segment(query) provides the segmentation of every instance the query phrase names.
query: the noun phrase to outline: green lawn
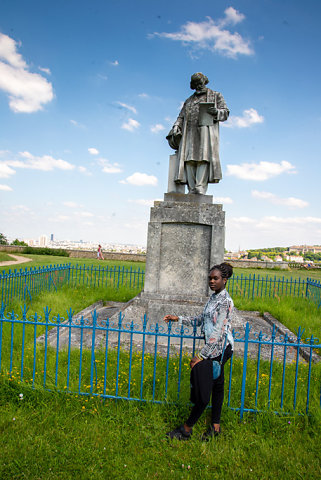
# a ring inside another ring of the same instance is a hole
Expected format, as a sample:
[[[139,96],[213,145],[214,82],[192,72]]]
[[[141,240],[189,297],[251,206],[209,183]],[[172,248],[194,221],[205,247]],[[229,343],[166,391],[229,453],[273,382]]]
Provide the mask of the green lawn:
[[[18,355],[14,356],[12,378],[3,372],[0,380],[0,478],[7,479],[150,479],[154,478],[233,479],[319,479],[321,474],[320,438],[321,432],[321,408],[313,408],[309,416],[301,415],[278,416],[271,413],[246,414],[241,423],[238,414],[224,406],[222,420],[223,435],[206,445],[201,442],[200,437],[208,421],[208,415],[204,415],[195,428],[193,437],[189,443],[168,442],[164,434],[182,422],[188,413],[188,364],[184,365],[182,376],[182,401],[177,405],[140,404],[136,402],[105,400],[64,393],[42,391],[40,378],[35,374],[35,390],[31,386],[32,382],[26,373],[33,371],[32,355],[28,358],[32,333],[27,337],[24,384],[19,383],[20,364]],[[306,329],[306,334],[320,335],[320,309],[304,299],[286,299],[282,298],[245,300],[235,296],[236,306],[241,309],[268,311],[291,329],[302,324]],[[101,288],[79,287],[71,288],[63,287],[57,292],[46,292],[34,298],[28,313],[40,312],[46,304],[52,309],[52,314],[62,313],[69,307],[77,311],[100,299],[125,301],[138,293],[125,288],[118,290]],[[88,265],[124,265],[124,262],[114,262],[56,257],[33,256],[33,266],[72,262]],[[299,272],[270,271],[254,271],[235,269],[235,273],[246,275],[253,273],[288,278]],[[237,406],[242,365],[236,362],[233,388],[232,405]],[[313,404],[318,406],[321,374],[318,364],[312,379]],[[10,328],[3,328],[3,365],[8,368],[8,353],[10,349]],[[170,397],[175,398],[177,366],[174,358],[170,365]],[[125,354],[123,361],[124,372],[120,374],[119,390],[125,392],[128,368]],[[246,392],[246,400],[250,406],[254,399],[252,395],[255,373],[249,375],[249,388]],[[53,373],[55,364],[54,356],[48,363],[48,385],[54,387]],[[139,391],[139,355],[137,369],[133,371],[133,394]],[[266,395],[268,370],[262,369],[260,391]],[[36,367],[40,375],[43,362],[43,350],[38,346]],[[279,388],[281,369],[275,367],[273,375],[273,388]],[[21,338],[17,329],[13,348],[21,352]],[[67,352],[60,356],[59,364],[66,374]],[[77,385],[77,372],[71,368],[71,385]],[[59,377],[59,387],[64,390],[66,375]],[[144,388],[151,389],[151,378],[147,374]],[[299,373],[305,383],[306,367],[302,366]],[[127,262],[129,266],[144,268],[144,264]],[[146,358],[146,368],[152,368],[152,358]],[[115,374],[107,388],[115,389]],[[77,368],[78,351],[71,355]],[[293,384],[287,383],[286,388],[293,393]],[[97,355],[98,375],[102,366]],[[20,303],[11,304],[19,312]],[[161,391],[164,381],[163,377],[157,391]],[[98,381],[97,392],[103,385]],[[89,368],[83,374],[89,376]],[[294,369],[295,365],[289,365],[289,369]],[[305,272],[300,272],[305,279]]]
[[[70,263],[73,265],[77,264],[82,265],[91,266],[91,265],[104,267],[109,266],[125,266],[126,268],[145,269],[145,262],[131,262],[111,260],[98,260],[94,258],[72,258],[68,257],[24,254],[24,256],[33,260],[25,264],[17,265],[6,267],[1,267],[1,271],[6,271],[15,269],[45,266],[50,265],[56,265]],[[234,268],[234,275],[240,275],[247,276],[255,274],[261,277],[282,278],[291,278],[296,279],[301,278],[305,280],[308,277],[321,281],[321,269],[315,270],[304,269],[282,270],[278,269],[242,268]],[[1,252],[0,255],[7,255]],[[18,256],[22,254],[14,254]]]
[[[14,259],[6,253],[4,252],[0,252],[0,262],[10,261],[14,261]],[[0,267],[0,272],[3,268],[4,270],[4,267]]]
[[[237,414],[223,406],[222,419],[222,435],[208,443],[202,443],[200,437],[209,419],[208,414],[204,414],[196,426],[191,440],[186,442],[168,441],[164,433],[179,425],[188,414],[189,407],[185,404],[163,406],[122,401],[102,401],[98,399],[33,390],[14,381],[0,379],[0,478],[11,480],[26,479],[78,479],[87,480],[126,479],[130,480],[155,479],[240,479],[266,480],[280,478],[288,480],[308,478],[318,480],[321,476],[320,438],[321,432],[321,421],[320,412],[307,416],[277,416],[270,413],[246,415],[241,423]]]

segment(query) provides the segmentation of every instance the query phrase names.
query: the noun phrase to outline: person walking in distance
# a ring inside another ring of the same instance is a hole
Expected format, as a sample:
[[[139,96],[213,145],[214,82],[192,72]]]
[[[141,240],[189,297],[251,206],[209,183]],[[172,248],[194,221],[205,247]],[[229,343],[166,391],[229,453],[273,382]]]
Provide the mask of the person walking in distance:
[[[104,260],[104,258],[102,252],[102,248],[100,244],[98,246],[97,255],[97,259],[100,260]]]

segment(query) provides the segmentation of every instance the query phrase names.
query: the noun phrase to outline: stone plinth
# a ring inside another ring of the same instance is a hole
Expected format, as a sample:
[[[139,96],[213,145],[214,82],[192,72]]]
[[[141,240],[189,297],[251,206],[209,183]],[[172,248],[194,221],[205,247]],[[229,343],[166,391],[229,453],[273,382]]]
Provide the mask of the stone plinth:
[[[204,195],[193,195],[177,193],[166,193],[163,202],[157,201],[151,209],[150,221],[148,227],[148,233],[145,280],[145,287],[138,301],[145,309],[148,316],[152,322],[160,321],[165,314],[195,315],[201,312],[209,294],[208,281],[208,274],[210,266],[223,261],[224,251],[225,213],[222,209],[222,205],[212,204],[212,196]]]

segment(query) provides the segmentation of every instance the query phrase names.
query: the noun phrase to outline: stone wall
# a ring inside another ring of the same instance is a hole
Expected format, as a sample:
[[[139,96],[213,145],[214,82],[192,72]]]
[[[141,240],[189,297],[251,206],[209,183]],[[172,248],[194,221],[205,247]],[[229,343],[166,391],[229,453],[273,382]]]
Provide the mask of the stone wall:
[[[252,268],[271,269],[275,269],[275,268],[287,270],[289,269],[289,264],[286,262],[271,262],[261,261],[239,260],[226,260],[226,262],[230,263],[233,267],[238,268]]]
[[[289,262],[270,262],[260,261],[238,260],[227,260],[233,267],[242,268],[253,268],[272,269],[276,268],[285,270],[289,268]],[[138,262],[146,262],[146,255],[142,254],[136,254],[116,252],[108,253],[103,251],[104,258],[107,260],[112,260]],[[97,251],[77,250],[67,250],[70,254],[70,258],[91,258],[93,259],[97,257]],[[9,253],[22,253],[24,248],[25,247],[16,246],[0,245],[0,250]],[[61,257],[64,258],[68,257]]]
[[[146,254],[133,254],[129,253],[113,252],[108,253],[103,251],[103,255],[106,260],[112,260],[136,262],[145,262],[146,258]],[[65,249],[69,254],[69,258],[90,258],[94,259],[97,258],[97,251],[77,250]],[[23,249],[26,247],[16,246],[0,245],[0,251],[14,254],[15,253],[23,253]],[[67,262],[68,257],[60,257]]]

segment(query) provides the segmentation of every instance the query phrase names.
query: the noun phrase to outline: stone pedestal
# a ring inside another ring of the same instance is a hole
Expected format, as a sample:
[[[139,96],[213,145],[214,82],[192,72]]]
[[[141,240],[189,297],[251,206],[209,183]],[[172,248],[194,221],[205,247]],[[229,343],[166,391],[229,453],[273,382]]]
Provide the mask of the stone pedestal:
[[[212,265],[223,262],[224,252],[225,215],[222,209],[222,205],[212,204],[212,196],[175,193],[165,193],[163,202],[157,201],[151,209],[150,221],[148,227],[148,234],[145,281],[144,291],[140,294],[139,303],[143,307],[152,323],[160,321],[165,314],[194,315],[200,313],[209,295],[208,278],[209,269]]]

